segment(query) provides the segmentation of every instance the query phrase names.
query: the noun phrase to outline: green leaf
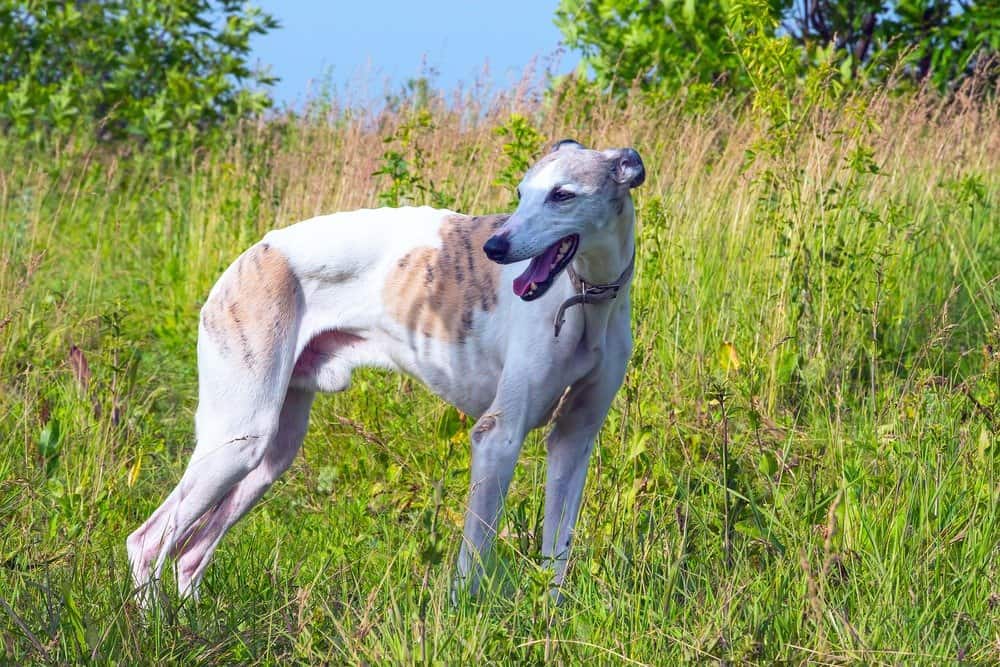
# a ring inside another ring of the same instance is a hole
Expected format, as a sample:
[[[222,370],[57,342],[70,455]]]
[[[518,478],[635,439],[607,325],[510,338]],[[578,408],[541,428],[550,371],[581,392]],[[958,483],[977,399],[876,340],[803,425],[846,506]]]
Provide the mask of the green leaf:
[[[39,452],[44,458],[49,459],[58,456],[60,447],[61,433],[60,423],[57,418],[51,417],[39,436],[38,445]]]

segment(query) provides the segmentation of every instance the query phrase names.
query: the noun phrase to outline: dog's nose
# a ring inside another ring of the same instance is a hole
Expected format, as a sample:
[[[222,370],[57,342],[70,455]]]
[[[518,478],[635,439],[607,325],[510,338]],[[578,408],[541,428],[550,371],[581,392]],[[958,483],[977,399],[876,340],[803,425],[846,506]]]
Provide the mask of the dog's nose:
[[[489,238],[484,245],[483,249],[488,258],[496,262],[500,262],[505,259],[510,248],[510,244],[506,237],[494,235]]]

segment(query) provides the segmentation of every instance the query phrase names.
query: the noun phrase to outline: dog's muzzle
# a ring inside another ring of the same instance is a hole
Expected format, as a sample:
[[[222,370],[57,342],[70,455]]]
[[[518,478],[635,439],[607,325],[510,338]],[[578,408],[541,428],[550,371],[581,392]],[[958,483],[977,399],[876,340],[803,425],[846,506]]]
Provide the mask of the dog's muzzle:
[[[507,238],[501,235],[494,235],[489,238],[484,245],[483,249],[488,258],[493,261],[499,263],[503,263],[510,249],[510,243]]]

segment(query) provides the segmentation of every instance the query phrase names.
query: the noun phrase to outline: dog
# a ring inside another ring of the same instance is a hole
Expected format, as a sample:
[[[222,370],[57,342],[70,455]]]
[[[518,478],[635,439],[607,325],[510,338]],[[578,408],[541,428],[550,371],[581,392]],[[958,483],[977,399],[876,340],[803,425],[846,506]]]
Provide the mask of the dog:
[[[290,465],[302,445],[315,393],[347,390],[354,367],[371,366],[404,372],[422,381],[431,391],[476,420],[471,432],[471,480],[455,582],[476,593],[484,561],[493,543],[502,506],[526,433],[551,421],[548,439],[542,554],[556,594],[562,584],[594,442],[623,379],[631,352],[630,285],[635,259],[635,213],[630,191],[646,179],[642,160],[634,149],[591,150],[572,140],[563,140],[529,169],[518,187],[518,204],[514,213],[473,217],[427,207],[367,209],[313,218],[266,234],[224,271],[201,309],[197,347],[199,382],[195,449],[179,483],[147,520],[126,541],[136,592],[152,590],[168,558],[173,558],[180,596],[197,596],[198,586],[220,540]]]

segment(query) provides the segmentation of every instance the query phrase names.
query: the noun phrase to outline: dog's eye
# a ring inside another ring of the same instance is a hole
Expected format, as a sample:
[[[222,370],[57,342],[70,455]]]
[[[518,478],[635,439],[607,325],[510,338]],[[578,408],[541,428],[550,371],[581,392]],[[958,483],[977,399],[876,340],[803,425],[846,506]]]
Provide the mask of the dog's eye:
[[[561,188],[554,188],[551,192],[549,196],[550,201],[559,202],[564,202],[576,197],[575,193]]]

